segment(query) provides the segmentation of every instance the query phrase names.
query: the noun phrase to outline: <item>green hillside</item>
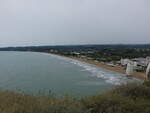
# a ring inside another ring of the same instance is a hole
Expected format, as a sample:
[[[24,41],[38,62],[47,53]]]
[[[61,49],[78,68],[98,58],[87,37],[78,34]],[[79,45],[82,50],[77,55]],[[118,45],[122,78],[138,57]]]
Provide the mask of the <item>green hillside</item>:
[[[74,99],[70,97],[65,97],[59,98],[44,96],[35,96],[22,94],[18,94],[13,92],[3,91],[0,92],[0,113],[150,113],[150,82],[145,82],[144,84],[136,83],[131,83],[126,85],[122,85],[117,87],[111,91],[101,94],[99,94],[95,96],[87,97],[80,99]]]

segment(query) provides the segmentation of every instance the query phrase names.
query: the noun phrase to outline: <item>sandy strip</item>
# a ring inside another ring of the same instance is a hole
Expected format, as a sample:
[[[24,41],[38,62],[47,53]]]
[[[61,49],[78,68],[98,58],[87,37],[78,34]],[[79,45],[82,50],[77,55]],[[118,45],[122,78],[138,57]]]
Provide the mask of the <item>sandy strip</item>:
[[[123,67],[119,66],[110,66],[106,64],[98,62],[96,62],[92,60],[90,60],[79,58],[69,57],[75,59],[76,60],[80,60],[78,61],[85,62],[91,64],[93,64],[100,67],[113,71],[118,72],[124,74],[125,74],[125,69],[124,71]],[[145,73],[139,72],[134,72],[132,76],[140,79],[145,80]]]
[[[58,54],[53,54],[56,55],[61,56],[73,59],[83,62],[90,64],[92,64],[100,67],[103,68],[113,71],[118,72],[124,74],[125,74],[125,69],[124,71],[123,67],[119,66],[110,66],[106,64],[98,62],[96,62],[93,60],[89,60],[84,58],[70,57]],[[131,76],[144,80],[145,80],[145,73],[139,72],[133,72],[135,73]]]

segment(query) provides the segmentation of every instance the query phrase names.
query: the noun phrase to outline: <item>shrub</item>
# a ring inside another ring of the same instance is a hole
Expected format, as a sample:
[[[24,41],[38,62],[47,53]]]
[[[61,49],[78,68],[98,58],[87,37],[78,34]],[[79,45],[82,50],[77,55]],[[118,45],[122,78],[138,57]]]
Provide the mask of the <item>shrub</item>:
[[[12,92],[0,92],[0,113],[150,113],[150,87],[144,84],[130,83],[129,84],[123,85],[117,87],[111,91],[101,94],[80,99],[74,99],[70,97],[64,97],[58,98],[54,97],[42,96],[34,96],[21,94],[17,94]]]
[[[107,93],[109,94],[104,94],[92,97],[89,98],[82,101],[83,103],[87,108],[87,109],[91,110],[91,113],[122,113],[124,105],[131,102],[130,101],[130,100],[122,98],[120,95],[115,94],[111,94]]]
[[[143,85],[148,86],[146,87],[150,87],[150,80],[145,80],[147,81],[144,81]]]
[[[29,96],[31,95],[18,94],[10,92],[1,92],[0,95],[0,113],[87,113],[87,111],[83,105],[77,100],[75,100],[71,98],[66,97],[62,98],[55,98],[43,97]]]
[[[125,84],[115,88],[115,89],[111,92],[116,93],[125,97],[128,97],[132,99],[142,98],[145,99],[150,99],[150,87],[147,87],[147,86],[140,83],[127,83],[129,84]]]
[[[86,98],[82,100],[82,102],[86,107],[88,109],[92,112],[90,113],[150,113],[150,88],[144,85],[135,83],[128,83],[130,84],[122,85],[117,87],[111,91],[106,93],[91,97]]]

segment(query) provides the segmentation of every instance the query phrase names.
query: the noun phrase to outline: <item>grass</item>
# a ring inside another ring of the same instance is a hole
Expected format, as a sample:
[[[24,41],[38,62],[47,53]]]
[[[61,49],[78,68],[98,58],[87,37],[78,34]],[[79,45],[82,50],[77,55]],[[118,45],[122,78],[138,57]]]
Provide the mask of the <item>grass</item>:
[[[93,113],[150,113],[150,87],[144,84],[138,83],[130,83],[128,84],[119,86],[112,90],[112,91],[104,93],[105,94],[100,94],[95,96],[89,97],[82,100],[84,105],[85,105],[87,109],[90,109],[90,112]]]
[[[72,97],[65,97],[59,98],[43,96],[36,96],[21,94],[16,93],[12,92],[0,92],[0,113],[150,113],[150,91],[149,82],[145,82],[144,84],[139,83],[139,84],[135,83],[125,84],[127,85],[122,85],[117,87],[111,91],[93,96],[83,98],[79,100],[71,98]]]
[[[69,97],[59,98],[41,97],[43,96],[39,97],[21,94],[17,94],[12,92],[1,92],[0,95],[0,113],[86,113],[86,109],[80,102]]]

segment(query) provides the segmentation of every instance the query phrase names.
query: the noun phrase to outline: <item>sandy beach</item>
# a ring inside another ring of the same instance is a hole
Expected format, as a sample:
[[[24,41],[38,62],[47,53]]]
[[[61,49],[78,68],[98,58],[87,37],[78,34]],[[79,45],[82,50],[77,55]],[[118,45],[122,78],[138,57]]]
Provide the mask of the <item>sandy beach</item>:
[[[106,64],[98,62],[96,62],[92,60],[82,59],[84,58],[69,57],[72,58],[76,60],[80,60],[78,61],[89,63],[89,64],[93,64],[100,67],[113,71],[125,74],[125,69],[124,71],[123,67],[119,66],[110,66]],[[145,80],[145,73],[139,72],[134,72],[132,76],[140,79]]]
[[[118,72],[124,74],[125,74],[125,69],[124,71],[123,67],[119,66],[110,66],[106,64],[99,62],[97,62],[93,60],[89,60],[84,58],[70,57],[58,54],[54,54],[57,55],[70,58],[73,59],[83,62],[95,65],[100,67],[103,68],[113,71]],[[134,72],[132,76],[140,79],[145,80],[145,73],[139,72]]]

